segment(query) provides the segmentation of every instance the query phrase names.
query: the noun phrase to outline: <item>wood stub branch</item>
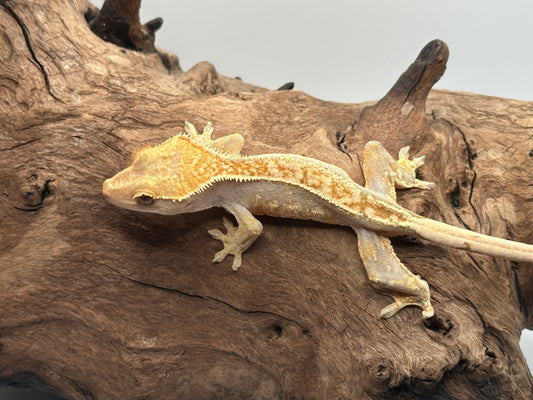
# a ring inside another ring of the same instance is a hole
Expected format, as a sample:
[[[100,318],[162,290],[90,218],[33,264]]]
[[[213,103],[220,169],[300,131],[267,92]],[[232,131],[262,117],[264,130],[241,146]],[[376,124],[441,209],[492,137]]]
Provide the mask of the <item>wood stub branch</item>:
[[[155,46],[155,32],[160,29],[163,23],[163,18],[156,18],[150,21],[145,24],[141,24],[139,15],[141,0],[106,0],[99,12],[95,12],[93,7],[86,15],[86,18],[92,31],[98,36],[104,40],[124,48],[139,51],[146,53],[158,53],[165,67],[171,71],[179,69],[179,64],[165,52],[158,50]]]
[[[277,89],[279,91],[290,90],[294,89],[294,82],[289,82],[281,86]]]
[[[155,40],[154,29],[150,30],[140,23],[140,18],[139,13],[141,0],[106,0],[97,16],[93,20],[89,22],[91,29],[97,36],[108,42],[113,43],[120,47],[147,52],[155,52],[154,40]],[[161,18],[156,30],[161,26],[162,21]]]
[[[377,103],[364,109],[354,130],[353,136],[358,138],[358,141],[367,142],[378,135],[384,143],[390,144],[390,150],[398,150],[402,145],[397,140],[400,133],[403,140],[411,143],[424,132],[430,130],[425,115],[425,106],[427,97],[432,87],[440,78],[445,70],[448,57],[448,46],[440,40],[433,40],[424,47],[416,59],[401,76],[385,96]],[[348,139],[347,144],[349,147],[353,139]]]

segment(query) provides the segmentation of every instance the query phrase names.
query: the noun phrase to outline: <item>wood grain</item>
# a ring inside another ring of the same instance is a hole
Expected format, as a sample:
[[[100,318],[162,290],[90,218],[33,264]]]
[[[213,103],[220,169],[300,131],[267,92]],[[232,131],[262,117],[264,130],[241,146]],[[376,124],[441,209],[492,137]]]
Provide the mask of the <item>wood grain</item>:
[[[127,166],[133,150],[147,143],[156,144],[182,130],[185,119],[200,127],[210,120],[215,127],[214,138],[235,132],[245,135],[244,153],[289,152],[318,158],[342,167],[361,184],[360,154],[366,140],[380,140],[391,152],[409,144],[413,155],[427,155],[420,177],[437,183],[435,191],[408,190],[399,195],[399,203],[417,213],[461,227],[533,244],[533,103],[471,94],[429,90],[444,71],[448,50],[443,41],[430,42],[384,98],[376,103],[344,104],[322,101],[295,90],[272,91],[220,75],[212,64],[201,63],[183,72],[172,54],[173,68],[146,43],[135,50],[102,40],[92,32],[87,21],[98,17],[98,10],[83,0],[8,0],[0,4],[0,258],[0,385],[49,386],[72,399],[236,399],[524,399],[531,396],[533,381],[517,343],[523,327],[533,328],[532,266],[439,247],[407,237],[393,239],[395,250],[408,267],[429,282],[436,313],[444,325],[424,326],[418,309],[408,308],[389,320],[378,319],[379,310],[391,300],[373,289],[358,258],[355,235],[348,229],[303,221],[261,218],[265,232],[244,256],[242,268],[235,274],[228,259],[219,265],[210,262],[219,245],[206,231],[221,226],[222,210],[167,217],[130,212],[111,206],[101,195],[102,181]],[[138,9],[129,10],[132,21],[139,27]]]

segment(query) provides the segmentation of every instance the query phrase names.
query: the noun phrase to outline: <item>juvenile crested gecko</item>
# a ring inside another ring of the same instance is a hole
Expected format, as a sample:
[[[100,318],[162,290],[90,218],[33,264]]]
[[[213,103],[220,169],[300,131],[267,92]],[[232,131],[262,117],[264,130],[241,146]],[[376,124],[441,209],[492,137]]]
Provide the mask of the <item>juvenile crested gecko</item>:
[[[103,194],[113,204],[128,209],[169,215],[195,212],[214,207],[222,207],[236,218],[237,227],[224,217],[225,233],[217,229],[209,230],[210,235],[223,243],[224,248],[215,254],[213,262],[221,262],[228,255],[234,256],[232,269],[236,271],[241,265],[242,253],[247,250],[262,232],[262,225],[252,214],[311,220],[352,227],[357,235],[359,253],[369,278],[377,288],[392,296],[395,301],[381,310],[380,317],[389,318],[405,306],[413,305],[421,307],[424,319],[434,316],[428,284],[405,267],[395,254],[388,236],[403,235],[415,235],[441,245],[519,261],[533,262],[533,246],[481,234],[452,226],[417,215],[397,204],[395,188],[412,188],[431,189],[435,184],[416,179],[416,169],[423,164],[424,157],[409,159],[407,147],[401,148],[397,162],[377,141],[367,142],[363,155],[363,168],[365,187],[358,185],[340,168],[315,159],[293,154],[273,154],[246,156],[240,154],[244,141],[241,135],[235,134],[211,140],[212,126],[209,122],[200,135],[191,123],[185,122],[185,131],[169,139],[160,145],[139,150],[134,156],[132,165],[103,183]]]

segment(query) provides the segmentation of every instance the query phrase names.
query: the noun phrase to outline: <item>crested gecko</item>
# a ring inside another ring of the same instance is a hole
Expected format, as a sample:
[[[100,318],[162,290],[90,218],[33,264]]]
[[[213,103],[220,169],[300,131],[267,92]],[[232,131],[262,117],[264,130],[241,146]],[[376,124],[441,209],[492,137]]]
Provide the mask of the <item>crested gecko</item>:
[[[310,220],[351,227],[357,235],[359,253],[369,278],[376,287],[393,297],[394,302],[382,309],[380,316],[387,319],[404,307],[412,305],[421,307],[423,318],[431,318],[434,314],[427,282],[408,270],[396,256],[388,237],[398,235],[415,235],[441,245],[519,261],[533,262],[533,246],[480,234],[420,216],[396,204],[396,188],[410,188],[431,189],[435,184],[416,179],[416,169],[424,163],[424,157],[409,159],[408,147],[401,148],[397,161],[376,141],[367,142],[363,154],[364,187],[356,184],[342,168],[314,159],[294,154],[273,154],[246,156],[240,154],[244,141],[240,134],[233,134],[213,140],[211,136],[213,129],[209,122],[200,135],[192,124],[185,122],[185,131],[154,147],[145,148],[135,153],[131,166],[103,182],[103,195],[114,205],[128,209],[169,215],[195,212],[214,207],[222,207],[236,218],[237,227],[224,216],[225,233],[217,229],[209,230],[210,235],[223,243],[224,248],[215,254],[213,262],[220,262],[230,255],[234,256],[232,268],[236,271],[241,265],[243,252],[247,250],[262,232],[262,224],[252,214]]]

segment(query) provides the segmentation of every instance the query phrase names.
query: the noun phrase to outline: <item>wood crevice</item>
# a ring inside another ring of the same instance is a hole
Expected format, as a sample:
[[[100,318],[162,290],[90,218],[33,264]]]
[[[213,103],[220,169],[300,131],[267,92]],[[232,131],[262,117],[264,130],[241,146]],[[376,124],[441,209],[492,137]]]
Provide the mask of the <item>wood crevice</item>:
[[[46,71],[43,64],[39,60],[36,55],[34,48],[31,41],[29,30],[27,26],[8,3],[2,3],[2,5],[7,11],[19,27],[21,31],[27,48],[29,52],[34,63],[35,63],[43,78],[48,94],[55,100],[62,103],[63,101],[54,94],[51,87],[50,80]]]

